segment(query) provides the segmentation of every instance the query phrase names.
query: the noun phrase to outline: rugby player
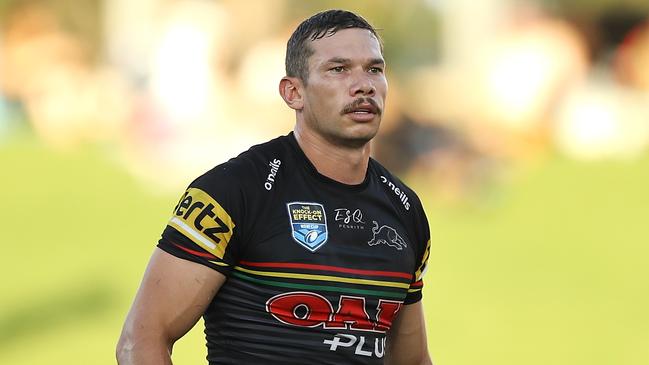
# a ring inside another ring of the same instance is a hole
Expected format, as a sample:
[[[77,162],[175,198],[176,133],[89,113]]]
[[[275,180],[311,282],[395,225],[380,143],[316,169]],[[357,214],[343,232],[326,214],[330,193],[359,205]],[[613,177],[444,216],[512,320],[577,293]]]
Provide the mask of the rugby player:
[[[119,364],[171,364],[172,345],[204,317],[209,364],[430,364],[421,300],[422,278],[429,253],[430,233],[422,205],[416,194],[370,156],[370,142],[378,131],[387,91],[382,44],[374,28],[358,15],[338,9],[318,13],[300,24],[287,43],[286,74],[279,83],[280,95],[297,116],[293,132],[257,146],[199,176],[181,196],[151,258],[123,328],[116,351]]]

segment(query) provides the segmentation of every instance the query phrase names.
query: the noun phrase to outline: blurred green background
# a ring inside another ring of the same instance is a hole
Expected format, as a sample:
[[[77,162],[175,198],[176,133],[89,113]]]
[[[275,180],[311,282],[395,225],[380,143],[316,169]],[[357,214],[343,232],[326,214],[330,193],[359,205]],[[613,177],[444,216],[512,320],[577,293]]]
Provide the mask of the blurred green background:
[[[649,158],[629,163],[604,163],[580,164],[557,157],[522,173],[486,205],[458,205],[438,204],[422,189],[434,241],[425,288],[425,301],[430,349],[437,364],[611,364],[641,365],[649,362],[649,318],[646,313],[649,302],[647,219],[649,215]],[[0,218],[3,223],[1,268],[3,297],[0,309],[0,364],[110,364],[121,326],[154,244],[177,197],[173,195],[154,196],[96,148],[85,148],[79,153],[53,153],[31,138],[19,138],[3,146],[0,165],[17,167],[3,173]],[[176,345],[174,357],[177,364],[206,363],[201,324]]]
[[[0,260],[0,364],[111,364],[121,327],[150,255],[181,191],[197,174],[252,145],[289,131],[294,119],[275,92],[282,71],[284,43],[298,22],[316,10],[341,6],[358,11],[383,31],[391,90],[384,122],[373,153],[420,194],[429,217],[433,244],[424,292],[430,350],[436,365],[511,364],[649,365],[649,246],[649,5],[642,1],[371,1],[349,4],[339,1],[98,1],[4,1],[0,2],[0,188],[1,254]],[[206,364],[201,323],[174,347],[175,364]]]

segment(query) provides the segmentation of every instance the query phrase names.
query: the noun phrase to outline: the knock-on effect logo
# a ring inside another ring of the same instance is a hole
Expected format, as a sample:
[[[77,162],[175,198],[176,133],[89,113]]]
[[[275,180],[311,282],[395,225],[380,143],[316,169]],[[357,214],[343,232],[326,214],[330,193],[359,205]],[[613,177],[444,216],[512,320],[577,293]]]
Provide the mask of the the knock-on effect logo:
[[[292,232],[292,236],[295,241],[312,252],[314,252],[326,243],[328,236],[325,211],[323,205],[318,203],[298,202],[292,202],[287,204]]]

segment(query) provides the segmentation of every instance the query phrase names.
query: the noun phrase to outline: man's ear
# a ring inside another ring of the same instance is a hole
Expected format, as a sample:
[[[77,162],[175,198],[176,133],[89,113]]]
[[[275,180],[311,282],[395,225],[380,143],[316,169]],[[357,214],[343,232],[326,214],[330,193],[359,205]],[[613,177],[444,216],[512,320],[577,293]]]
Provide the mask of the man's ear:
[[[279,87],[279,92],[281,96],[287,105],[291,108],[295,110],[300,110],[304,107],[304,102],[302,92],[302,82],[298,78],[285,76],[280,80]]]

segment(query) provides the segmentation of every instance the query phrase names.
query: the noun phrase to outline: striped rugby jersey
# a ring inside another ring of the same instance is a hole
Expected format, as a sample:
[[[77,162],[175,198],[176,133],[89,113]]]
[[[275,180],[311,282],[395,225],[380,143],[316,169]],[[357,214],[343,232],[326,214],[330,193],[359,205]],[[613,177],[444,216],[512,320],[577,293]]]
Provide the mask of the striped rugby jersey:
[[[342,184],[318,173],[290,134],[256,146],[209,171],[192,182],[177,204],[157,246],[175,256],[205,265],[226,275],[227,279],[204,314],[209,364],[382,364],[385,356],[385,338],[393,320],[403,306],[421,300],[422,279],[429,253],[429,227],[421,204],[416,194],[374,160],[370,160],[365,180],[357,185]]]

